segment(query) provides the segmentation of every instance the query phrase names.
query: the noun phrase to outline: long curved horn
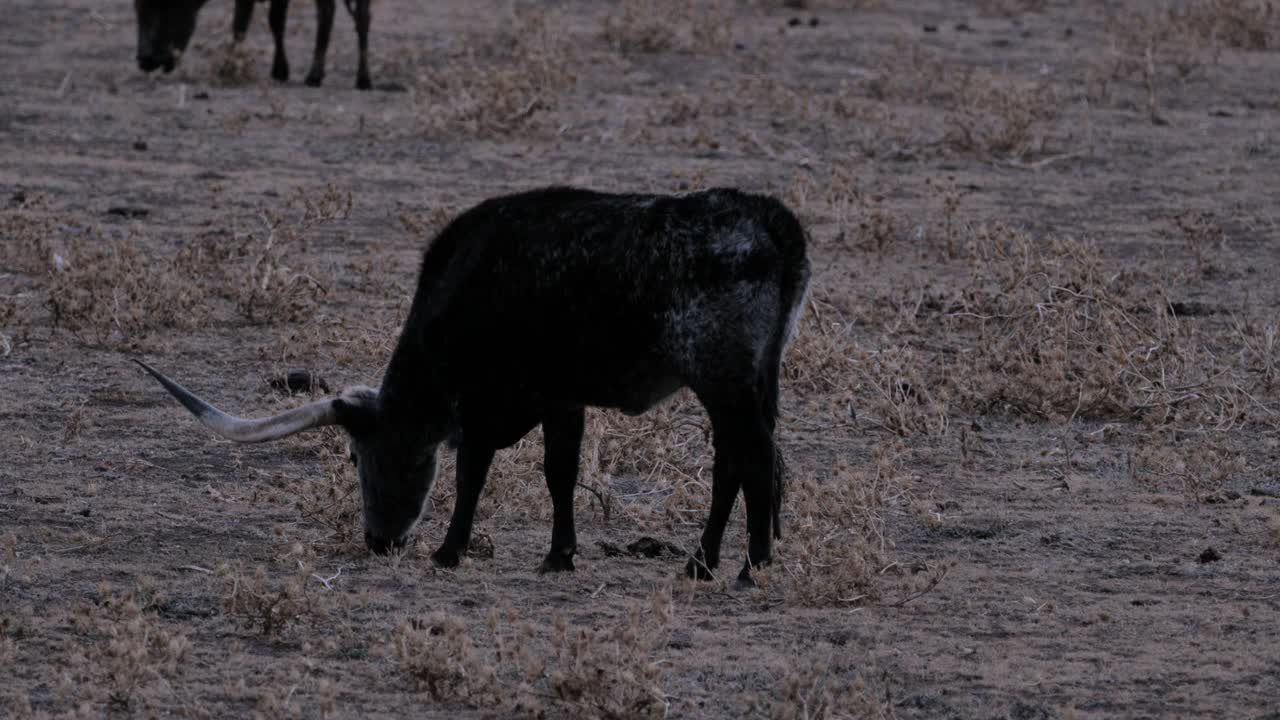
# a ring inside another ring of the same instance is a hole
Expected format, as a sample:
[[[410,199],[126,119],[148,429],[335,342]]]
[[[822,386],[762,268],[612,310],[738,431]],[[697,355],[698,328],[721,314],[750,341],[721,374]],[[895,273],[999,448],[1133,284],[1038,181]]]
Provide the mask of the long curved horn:
[[[204,425],[226,438],[237,442],[252,443],[279,439],[307,429],[339,423],[333,399],[315,401],[268,418],[248,419],[228,415],[192,393],[141,360],[133,360],[157,380]]]

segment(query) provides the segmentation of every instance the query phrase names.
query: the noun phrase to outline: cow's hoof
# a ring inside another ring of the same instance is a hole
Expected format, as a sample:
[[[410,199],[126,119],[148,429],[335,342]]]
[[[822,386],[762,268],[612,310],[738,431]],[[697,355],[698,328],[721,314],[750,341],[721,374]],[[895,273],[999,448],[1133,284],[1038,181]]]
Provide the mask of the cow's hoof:
[[[431,558],[434,564],[443,568],[457,568],[460,562],[460,554],[454,549],[442,546],[432,554]]]
[[[575,569],[573,558],[575,551],[572,547],[565,550],[551,550],[541,564],[539,568],[539,573],[558,572],[573,572]]]
[[[366,75],[362,75],[357,78],[356,84],[356,88],[360,90],[371,90],[373,86],[370,77]]]
[[[312,87],[320,87],[323,82],[323,73],[318,73],[312,70],[306,77],[304,81],[307,86]]]
[[[281,61],[275,61],[273,65],[271,73],[273,80],[283,83],[288,81],[289,77],[289,67],[287,62]]]
[[[688,577],[695,580],[709,581],[715,578],[712,567],[702,558],[695,556],[689,560],[686,565],[685,572]]]

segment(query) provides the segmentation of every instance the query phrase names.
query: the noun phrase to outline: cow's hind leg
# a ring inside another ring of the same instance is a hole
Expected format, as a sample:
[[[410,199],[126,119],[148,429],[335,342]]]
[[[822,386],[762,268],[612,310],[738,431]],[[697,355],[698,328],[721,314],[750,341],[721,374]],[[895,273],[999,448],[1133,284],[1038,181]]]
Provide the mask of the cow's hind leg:
[[[689,577],[702,580],[712,580],[714,571],[718,567],[723,534],[737,498],[740,478],[732,466],[732,453],[723,450],[722,431],[716,430],[714,438],[715,454],[713,469],[712,500],[710,512],[700,540],[699,547],[686,566],[686,571]]]
[[[548,414],[543,421],[543,428],[545,448],[545,475],[553,506],[553,523],[551,548],[540,568],[541,572],[574,570],[573,558],[576,552],[576,536],[573,502],[579,467],[579,459],[585,414],[582,407]]]
[[[686,568],[691,577],[707,578],[718,564],[722,537],[740,487],[746,506],[749,542],[747,562],[739,576],[740,580],[749,581],[751,567],[767,564],[771,559],[771,536],[774,493],[773,486],[775,450],[769,422],[766,417],[762,383],[757,382],[726,392],[713,394],[699,393],[711,420],[715,455],[713,472],[712,507],[701,539],[699,551]]]
[[[329,43],[335,12],[335,0],[316,0],[317,14],[317,32],[312,64],[305,80],[305,85],[317,87],[322,84],[325,73],[326,54]]]

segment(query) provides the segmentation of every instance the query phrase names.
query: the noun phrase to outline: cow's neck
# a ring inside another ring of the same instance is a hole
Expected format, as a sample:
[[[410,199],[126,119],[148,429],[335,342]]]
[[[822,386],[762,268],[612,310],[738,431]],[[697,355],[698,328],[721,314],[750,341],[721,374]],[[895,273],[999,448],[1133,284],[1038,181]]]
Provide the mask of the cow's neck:
[[[439,442],[447,432],[452,422],[451,404],[448,398],[446,388],[441,387],[441,374],[435,366],[436,364],[421,342],[407,340],[402,337],[388,364],[379,393],[379,413],[382,420],[394,424],[404,430],[420,428],[431,442]]]

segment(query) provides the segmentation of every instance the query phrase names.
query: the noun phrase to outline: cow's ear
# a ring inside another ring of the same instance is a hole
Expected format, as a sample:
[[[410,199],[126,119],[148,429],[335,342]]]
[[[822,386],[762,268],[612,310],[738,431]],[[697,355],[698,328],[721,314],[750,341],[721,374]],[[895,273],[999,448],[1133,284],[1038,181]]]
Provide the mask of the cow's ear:
[[[367,436],[372,433],[376,425],[377,409],[377,391],[369,387],[358,386],[344,390],[340,396],[334,400],[333,406],[339,424],[350,434],[356,437]]]

